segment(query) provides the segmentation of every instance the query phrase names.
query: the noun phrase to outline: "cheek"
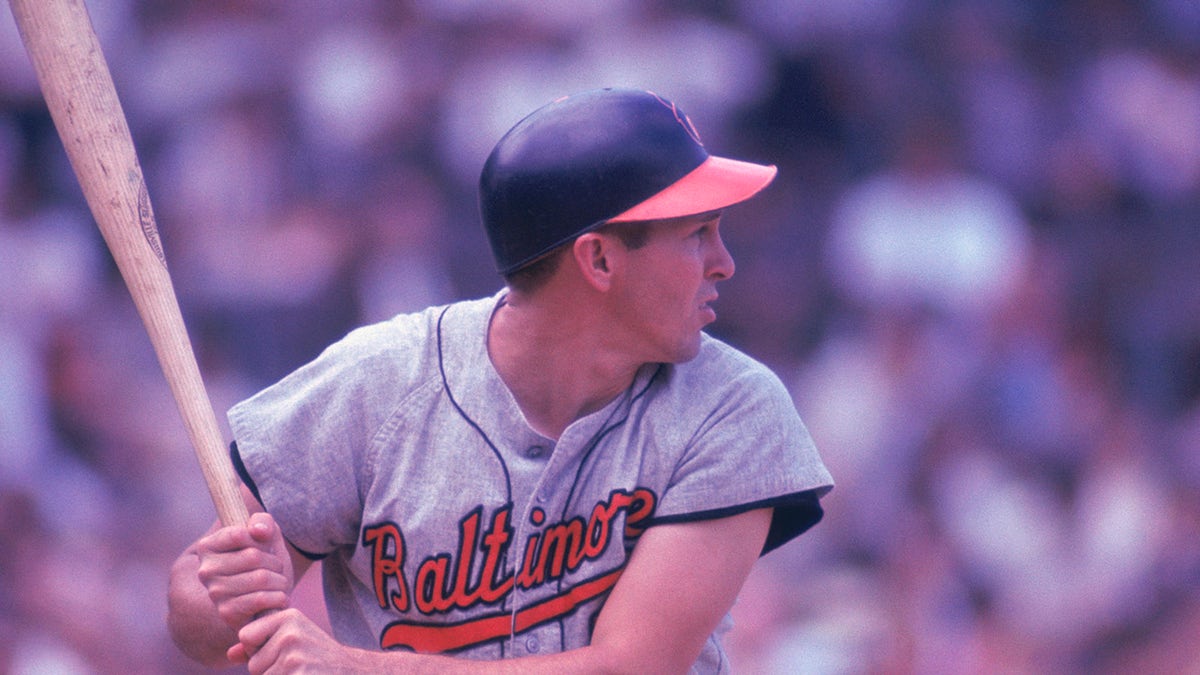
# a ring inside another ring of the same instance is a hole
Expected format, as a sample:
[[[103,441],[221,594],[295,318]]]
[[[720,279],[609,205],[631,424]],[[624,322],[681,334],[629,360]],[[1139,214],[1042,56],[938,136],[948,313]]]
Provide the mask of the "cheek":
[[[646,259],[646,265],[631,283],[629,300],[652,315],[651,320],[655,320],[654,313],[661,320],[673,315],[689,314],[695,310],[704,278],[704,261],[699,247],[687,242],[678,242],[674,247],[661,247]]]
[[[705,273],[705,260],[702,249],[694,242],[690,241],[673,251],[671,256],[664,258],[660,271],[669,284],[680,289],[690,286],[698,286],[703,280]]]
[[[674,311],[670,308],[691,305],[696,293],[695,273],[689,268],[675,268],[668,270],[663,270],[662,274],[658,275],[654,282],[647,290],[660,304],[665,305],[663,309],[667,311]]]

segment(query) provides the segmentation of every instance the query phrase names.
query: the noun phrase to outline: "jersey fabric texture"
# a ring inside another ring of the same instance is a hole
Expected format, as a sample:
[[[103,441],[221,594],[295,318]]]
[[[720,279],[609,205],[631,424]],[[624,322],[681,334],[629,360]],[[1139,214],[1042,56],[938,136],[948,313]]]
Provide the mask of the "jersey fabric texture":
[[[297,371],[230,410],[235,466],[291,543],[310,557],[323,559],[323,583],[334,636],[345,645],[373,649],[407,649],[489,660],[572,649],[588,644],[595,619],[642,532],[658,524],[715,518],[769,505],[776,509],[764,553],[796,537],[822,518],[819,500],[833,484],[782,383],[766,367],[706,334],[698,358],[680,365],[651,364],[640,369],[632,386],[604,408],[571,424],[556,442],[533,431],[487,355],[488,321],[504,295],[500,295],[438,307],[357,329]],[[727,619],[706,643],[693,671],[709,673],[729,670],[719,639],[730,623]]]

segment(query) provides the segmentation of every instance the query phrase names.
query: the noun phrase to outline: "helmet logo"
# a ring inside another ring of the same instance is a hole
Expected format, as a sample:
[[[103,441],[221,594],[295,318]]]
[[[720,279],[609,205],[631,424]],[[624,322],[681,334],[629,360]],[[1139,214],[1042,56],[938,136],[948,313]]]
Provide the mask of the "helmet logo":
[[[679,110],[676,104],[663,98],[654,92],[646,91],[656,98],[661,104],[670,109],[677,122],[683,127],[688,134],[698,145],[703,146],[703,143],[697,131],[686,114]]]

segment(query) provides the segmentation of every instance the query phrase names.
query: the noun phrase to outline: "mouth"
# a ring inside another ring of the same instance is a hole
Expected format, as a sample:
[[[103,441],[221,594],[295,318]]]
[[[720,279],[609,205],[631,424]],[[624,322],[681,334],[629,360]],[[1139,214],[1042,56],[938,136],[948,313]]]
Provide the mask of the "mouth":
[[[717,300],[717,295],[713,295],[704,299],[699,306],[700,312],[704,315],[706,324],[711,323],[716,320],[716,313],[711,304]]]

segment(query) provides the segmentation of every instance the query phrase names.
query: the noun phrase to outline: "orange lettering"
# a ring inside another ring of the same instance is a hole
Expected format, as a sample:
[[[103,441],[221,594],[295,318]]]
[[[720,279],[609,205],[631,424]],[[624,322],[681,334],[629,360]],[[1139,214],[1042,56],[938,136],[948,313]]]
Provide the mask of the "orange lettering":
[[[423,613],[430,614],[449,611],[453,604],[445,596],[445,588],[448,567],[451,561],[449,555],[440,555],[425,559],[418,570],[415,584],[417,609]]]
[[[455,582],[448,601],[454,606],[466,608],[472,605],[478,598],[478,587],[471,591],[469,577],[474,564],[478,525],[482,507],[478,507],[460,523],[460,548],[459,555],[455,563]]]
[[[537,558],[536,554],[539,541],[539,535],[535,533],[529,537],[523,559],[523,564],[521,569],[516,578],[516,584],[523,589],[531,589],[541,584],[543,580],[541,568],[534,569],[534,562]]]
[[[407,611],[409,603],[407,588],[401,573],[405,555],[403,539],[398,526],[393,523],[386,523],[372,527],[365,528],[363,532],[363,547],[370,546],[372,550],[373,561],[372,565],[374,589],[380,609],[387,609],[390,601],[392,606],[399,611]],[[388,579],[395,579],[397,586],[397,590],[388,595]]]
[[[627,537],[638,537],[645,528],[638,525],[643,521],[651,517],[655,511],[656,503],[655,495],[650,490],[643,488],[637,488],[632,494],[629,505],[633,507],[627,514],[625,532]]]
[[[485,603],[492,604],[499,602],[506,596],[513,586],[513,577],[508,575],[501,565],[508,542],[512,536],[508,526],[509,506],[496,512],[489,530],[485,535],[483,543],[487,552],[481,574],[479,598]],[[502,576],[497,580],[497,574]]]
[[[587,530],[588,535],[584,547],[584,553],[589,558],[597,558],[607,546],[609,537],[609,522],[613,513],[604,503],[596,505],[592,511]]]
[[[505,567],[509,546],[513,543],[514,532],[510,525],[513,505],[509,504],[494,511],[485,531],[481,531],[484,506],[477,507],[460,520],[457,550],[430,555],[418,565],[410,593],[403,571],[406,549],[403,534],[395,523],[388,522],[364,528],[362,546],[371,548],[374,591],[380,608],[406,612],[412,603],[421,614],[430,615],[475,607],[480,604],[495,605],[503,603],[515,588],[532,589],[575,572],[587,562],[602,557],[612,540],[614,519],[624,511],[624,535],[631,538],[640,536],[656,509],[656,496],[650,489],[638,488],[632,491],[612,490],[607,501],[595,504],[586,520],[579,516],[560,522],[550,522],[544,509],[536,507],[529,511],[529,523],[534,526],[526,541],[518,569],[511,571]]]
[[[567,560],[568,556],[576,560],[583,559],[579,552],[583,543],[583,526],[581,521],[573,520],[546,529],[542,536],[541,554],[538,565],[539,573],[547,576],[551,579],[556,579],[561,577],[568,566],[572,570],[578,567],[578,563],[570,565]]]

